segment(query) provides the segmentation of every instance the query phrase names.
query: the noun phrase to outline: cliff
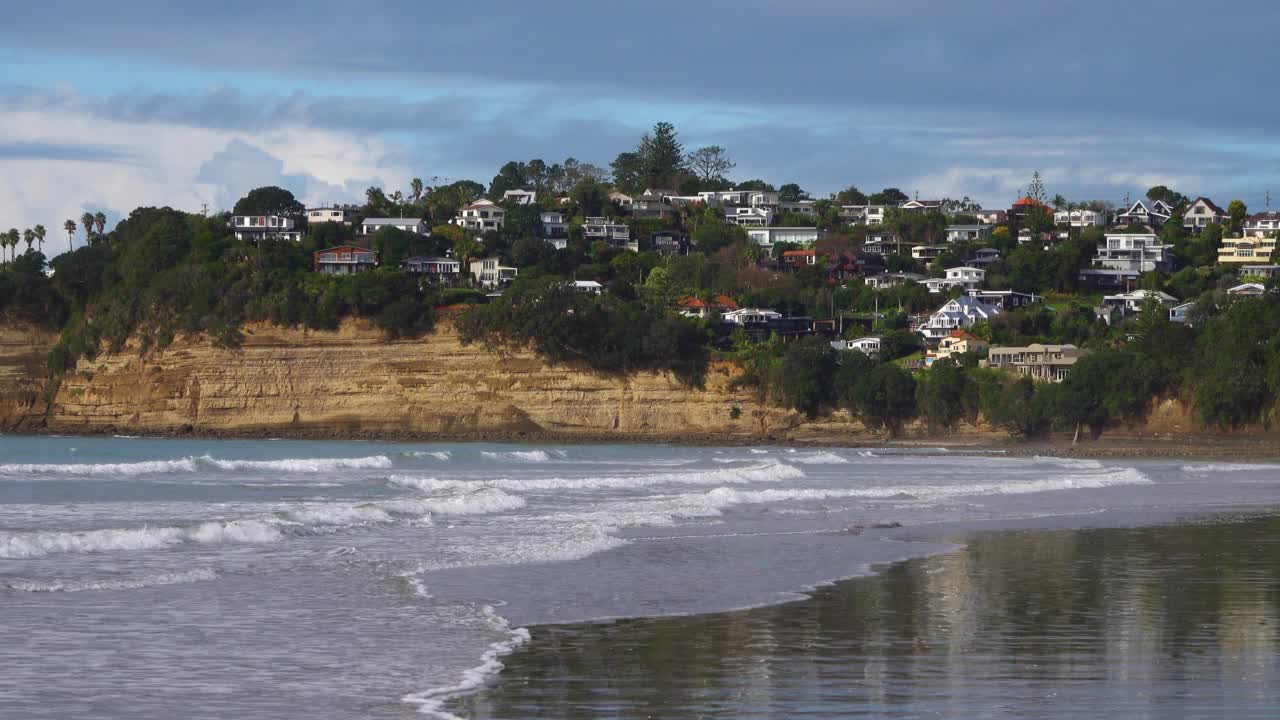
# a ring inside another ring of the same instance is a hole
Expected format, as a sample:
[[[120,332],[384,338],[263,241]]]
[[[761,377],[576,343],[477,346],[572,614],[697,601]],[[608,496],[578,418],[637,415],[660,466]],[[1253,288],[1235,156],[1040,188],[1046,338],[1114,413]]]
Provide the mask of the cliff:
[[[703,390],[689,389],[667,374],[640,373],[624,377],[600,374],[581,367],[547,365],[529,352],[495,352],[479,345],[463,346],[448,323],[421,339],[387,341],[381,331],[362,321],[347,321],[337,332],[313,332],[262,325],[246,326],[244,344],[236,352],[214,348],[206,338],[181,339],[166,349],[142,354],[137,346],[81,362],[77,370],[62,379],[51,405],[46,407],[44,358],[57,337],[34,330],[0,329],[0,428],[67,433],[123,431],[162,434],[181,432],[222,435],[383,436],[502,439],[594,439],[743,442],[762,438],[803,439],[817,431],[793,413],[759,404],[750,393],[729,389],[737,368],[725,363],[712,367]],[[861,426],[836,419],[820,423],[822,435],[858,433]]]

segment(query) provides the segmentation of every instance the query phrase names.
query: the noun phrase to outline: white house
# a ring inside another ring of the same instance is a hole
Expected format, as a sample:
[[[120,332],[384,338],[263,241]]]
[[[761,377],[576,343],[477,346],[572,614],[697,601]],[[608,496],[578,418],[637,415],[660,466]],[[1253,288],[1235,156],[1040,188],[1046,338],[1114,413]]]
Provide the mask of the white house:
[[[773,211],[764,207],[725,206],[725,222],[746,227],[766,227],[771,224],[773,217]]]
[[[1006,210],[979,210],[972,213],[982,224],[995,225],[1006,224],[1008,219],[1008,214]]]
[[[603,241],[606,245],[633,250],[638,250],[638,244],[631,242],[630,227],[626,224],[612,221],[604,217],[586,217],[582,228],[584,238],[590,241]]]
[[[939,212],[943,212],[944,201],[940,200],[925,200],[913,199],[901,204],[899,208],[905,211],[926,212],[934,211]]]
[[[1106,213],[1096,211],[1088,209],[1073,209],[1054,212],[1054,221],[1056,225],[1064,225],[1077,228],[1090,227],[1105,227],[1107,223]]]
[[[1227,218],[1227,213],[1207,197],[1199,197],[1186,208],[1183,217],[1183,227],[1191,231],[1197,233],[1210,224],[1223,224]]]
[[[762,227],[758,228],[748,228],[747,233],[749,242],[766,247],[770,247],[776,243],[783,242],[809,246],[814,244],[818,240],[819,232],[818,228],[800,227]]]
[[[1251,282],[1235,286],[1226,291],[1228,295],[1242,297],[1256,297],[1265,294],[1266,290],[1265,284]]]
[[[1180,304],[1178,299],[1164,292],[1141,289],[1132,292],[1112,295],[1105,295],[1101,305],[1097,310],[1098,316],[1109,324],[1117,317],[1122,319],[1139,313],[1149,297],[1157,300],[1164,309],[1170,309]]]
[[[779,214],[791,213],[803,215],[810,217],[816,217],[817,213],[814,200],[807,200],[787,201],[778,201],[774,207],[775,212]],[[753,204],[755,199],[753,195]]]
[[[908,284],[923,282],[927,277],[916,273],[904,272],[885,272],[865,278],[864,282],[868,286],[877,290],[881,290]]]
[[[877,357],[881,348],[881,338],[876,336],[868,336],[850,340],[837,340],[830,343],[832,347],[838,351],[858,351],[870,357]]]
[[[324,207],[310,208],[306,210],[308,225],[314,225],[332,222],[349,225],[353,222],[357,212],[357,208],[344,206],[330,206]]]
[[[968,329],[978,322],[986,322],[1002,313],[998,307],[986,304],[976,299],[965,296],[948,301],[917,330],[930,342],[935,343],[957,329]]]
[[[536,201],[536,192],[522,189],[512,189],[504,192],[502,201],[518,205],[533,205]]]
[[[912,248],[911,254],[913,259],[927,261],[932,260],[940,256],[947,248],[940,246],[932,246],[920,245]]]
[[[1117,214],[1115,221],[1115,225],[1146,225],[1157,229],[1170,219],[1173,209],[1161,199],[1149,203],[1139,200],[1124,212]]]
[[[568,224],[564,214],[560,212],[547,211],[540,213],[540,220],[543,231],[543,238],[547,240],[567,239],[568,235]]]
[[[1244,237],[1266,238],[1277,232],[1280,232],[1280,212],[1270,211],[1247,216],[1243,225]]]
[[[721,318],[725,322],[745,326],[765,324],[772,320],[782,319],[782,314],[769,309],[743,308],[721,314]]]
[[[993,230],[993,226],[984,224],[976,225],[952,225],[947,227],[946,234],[947,242],[973,241],[988,238],[992,235]]]
[[[285,240],[298,242],[302,239],[302,233],[297,227],[294,219],[275,215],[235,215],[230,220],[230,225],[238,241],[255,243],[267,239]]]
[[[413,218],[367,218],[362,221],[361,230],[362,235],[372,235],[384,227],[391,227],[396,229],[421,235],[430,235],[429,229],[421,219]]]
[[[955,287],[961,287],[967,290],[976,288],[984,282],[986,271],[980,268],[962,266],[954,268],[946,269],[944,278],[933,278],[926,281],[926,285],[931,293],[940,293]]]
[[[583,280],[576,280],[569,284],[570,288],[577,292],[588,294],[599,294],[605,289],[599,282],[591,280],[581,281]]]
[[[878,225],[883,224],[888,206],[882,205],[842,205],[840,211],[840,216],[845,223],[852,225]]]
[[[413,256],[402,261],[401,268],[408,272],[427,276],[435,280],[450,284],[457,281],[461,273],[461,261],[450,258],[422,256]]]
[[[1169,321],[1174,323],[1185,324],[1189,324],[1191,317],[1191,313],[1195,305],[1195,302],[1184,302],[1169,309]]]
[[[1172,245],[1163,244],[1155,234],[1106,234],[1104,243],[1100,245],[1093,260],[1093,264],[1109,269],[1140,273],[1171,269],[1172,261],[1169,251]]]
[[[727,190],[725,191],[705,191],[697,193],[700,199],[705,205],[751,206],[752,195],[758,194],[758,191],[746,190]]]
[[[633,198],[627,194],[617,191],[611,191],[608,196],[609,201],[628,209],[633,203]]]
[[[504,223],[505,211],[499,206],[486,198],[459,209],[458,215],[453,219],[453,224],[467,228],[478,234],[490,230],[501,230]]]
[[[495,257],[472,261],[469,268],[472,276],[478,284],[487,289],[494,289],[508,285],[514,280],[518,273],[517,268],[502,265],[501,260]]]

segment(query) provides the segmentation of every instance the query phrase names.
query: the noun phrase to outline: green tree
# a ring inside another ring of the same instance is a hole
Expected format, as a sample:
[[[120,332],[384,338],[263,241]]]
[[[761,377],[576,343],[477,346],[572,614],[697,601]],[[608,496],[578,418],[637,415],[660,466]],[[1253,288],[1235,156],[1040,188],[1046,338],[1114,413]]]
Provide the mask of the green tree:
[[[880,205],[896,206],[906,202],[911,198],[908,195],[897,188],[886,188],[880,192],[868,197],[869,204]]]
[[[69,219],[64,222],[64,229],[68,234],[69,246],[69,250],[74,250],[74,236],[77,226],[74,220]]]
[[[1184,205],[1188,202],[1188,198],[1184,195],[1173,190],[1163,185],[1157,185],[1147,190],[1146,196],[1151,202],[1162,201],[1166,203],[1172,208],[1176,209]]]
[[[85,234],[86,244],[92,243],[94,239],[94,215],[90,212],[85,212],[80,219],[81,227],[84,231]]]
[[[780,389],[784,403],[811,418],[816,417],[822,407],[830,402],[832,381],[837,369],[837,354],[826,339],[819,336],[809,336],[788,345],[782,360],[780,380]]]
[[[667,122],[658,122],[654,126],[651,134],[647,134],[642,138],[638,151],[643,163],[645,185],[656,187],[672,187],[676,175],[684,171],[684,157],[683,148],[676,138],[678,134],[672,124]]]
[[[926,372],[921,374],[916,390],[916,404],[919,412],[927,421],[931,431],[948,430],[954,427],[966,414],[966,394],[969,383],[964,369],[950,358],[936,361]]]
[[[916,382],[909,372],[891,363],[883,363],[862,375],[853,388],[851,411],[855,412],[871,427],[885,429],[891,437],[897,436],[905,423],[915,415]]]
[[[781,186],[778,191],[779,195],[779,200],[785,202],[795,202],[807,197],[807,193],[796,183],[788,183]]]
[[[277,186],[266,186],[251,190],[247,195],[236,202],[233,209],[233,215],[276,215],[289,218],[300,219],[306,210],[303,204],[296,199],[292,192]]]
[[[689,154],[685,160],[685,164],[701,181],[708,182],[724,179],[727,173],[733,169],[736,165],[729,157],[727,152],[722,146],[715,145],[700,148]]]
[[[1241,200],[1233,200],[1228,204],[1227,212],[1229,225],[1232,236],[1238,237],[1243,229],[1244,221],[1248,213],[1246,205]]]
[[[869,204],[867,195],[859,191],[857,187],[852,185],[837,194],[835,200],[838,205],[864,205]]]
[[[39,247],[39,251],[43,254],[43,243],[47,233],[46,229],[42,224],[38,224],[34,227],[33,231],[36,237]]]
[[[104,235],[106,223],[106,215],[100,211],[94,214],[94,224],[96,233],[100,236]]]

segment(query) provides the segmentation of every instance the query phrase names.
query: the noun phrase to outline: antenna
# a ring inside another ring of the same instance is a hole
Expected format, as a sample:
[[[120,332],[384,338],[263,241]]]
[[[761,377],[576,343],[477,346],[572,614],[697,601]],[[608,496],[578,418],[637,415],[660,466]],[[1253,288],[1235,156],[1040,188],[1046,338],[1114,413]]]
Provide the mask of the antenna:
[[[207,216],[208,208],[208,203],[206,202],[207,203],[202,203],[202,213],[201,211],[202,216]]]

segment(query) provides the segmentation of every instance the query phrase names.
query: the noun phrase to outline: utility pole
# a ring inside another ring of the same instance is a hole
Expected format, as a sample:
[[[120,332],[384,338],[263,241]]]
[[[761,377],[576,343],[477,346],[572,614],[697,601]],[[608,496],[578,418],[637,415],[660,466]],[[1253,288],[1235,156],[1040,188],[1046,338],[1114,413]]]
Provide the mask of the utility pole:
[[[207,216],[208,207],[208,203],[206,202],[207,203],[202,203],[202,216]]]

